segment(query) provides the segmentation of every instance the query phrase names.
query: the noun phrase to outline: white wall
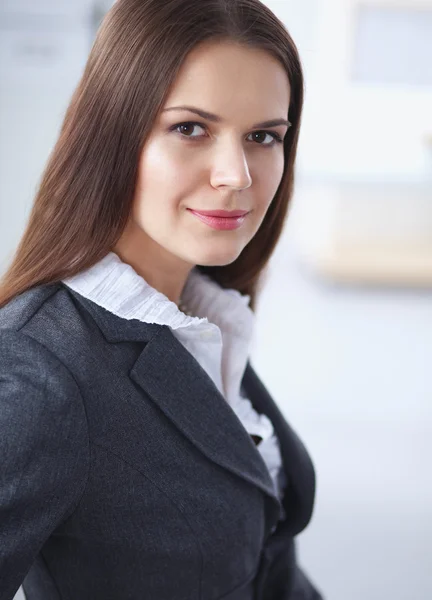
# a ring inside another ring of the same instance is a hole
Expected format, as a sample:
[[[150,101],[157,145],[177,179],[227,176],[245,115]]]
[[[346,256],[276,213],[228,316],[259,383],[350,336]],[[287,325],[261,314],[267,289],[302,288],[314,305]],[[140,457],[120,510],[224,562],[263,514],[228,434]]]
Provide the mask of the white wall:
[[[259,306],[254,346],[252,357],[259,372],[289,421],[299,434],[312,454],[317,474],[316,508],[312,523],[299,538],[300,556],[306,569],[320,586],[329,600],[429,600],[432,596],[432,481],[429,463],[432,450],[430,352],[432,344],[432,293],[358,289],[330,284],[299,266],[290,223],[274,258],[267,285]]]

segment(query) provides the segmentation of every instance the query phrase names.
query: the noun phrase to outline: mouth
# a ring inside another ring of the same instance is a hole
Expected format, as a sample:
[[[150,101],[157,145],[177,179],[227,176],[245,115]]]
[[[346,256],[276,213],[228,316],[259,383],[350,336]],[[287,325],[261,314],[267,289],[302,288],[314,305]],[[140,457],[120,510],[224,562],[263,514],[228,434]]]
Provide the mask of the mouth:
[[[187,209],[193,212],[198,213],[202,215],[211,217],[232,218],[241,217],[247,214],[250,211],[244,210],[236,210],[232,211],[218,210],[201,210]]]
[[[233,211],[215,210],[207,211],[188,209],[187,210],[192,214],[206,224],[214,229],[221,230],[233,230],[238,229],[242,225],[250,211],[239,210]]]

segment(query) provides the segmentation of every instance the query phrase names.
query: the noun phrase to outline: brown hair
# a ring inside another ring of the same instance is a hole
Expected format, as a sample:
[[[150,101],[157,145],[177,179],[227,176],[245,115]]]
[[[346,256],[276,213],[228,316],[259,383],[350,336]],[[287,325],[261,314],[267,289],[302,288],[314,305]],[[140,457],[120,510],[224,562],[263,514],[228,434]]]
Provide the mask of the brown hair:
[[[46,166],[26,227],[9,268],[2,279],[0,289],[0,308],[17,295],[34,286],[60,281],[90,267],[112,250],[123,232],[131,212],[141,151],[181,66],[188,53],[199,43],[210,40],[230,40],[248,47],[266,50],[279,60],[287,72],[291,88],[289,119],[292,123],[284,140],[285,167],[282,181],[258,232],[232,264],[220,267],[197,267],[225,288],[232,288],[251,296],[251,308],[255,305],[260,277],[272,254],[282,231],[293,191],[295,162],[303,101],[303,72],[296,47],[283,23],[259,0],[117,0],[102,22],[83,74],[66,113],[59,137]]]

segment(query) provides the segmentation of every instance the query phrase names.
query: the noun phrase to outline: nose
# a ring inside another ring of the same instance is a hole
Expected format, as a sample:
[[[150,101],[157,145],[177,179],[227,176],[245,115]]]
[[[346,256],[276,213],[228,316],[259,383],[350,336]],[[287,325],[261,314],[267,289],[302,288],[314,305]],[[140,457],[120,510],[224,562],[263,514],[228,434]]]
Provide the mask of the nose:
[[[213,157],[213,166],[211,174],[211,185],[216,188],[223,187],[229,187],[240,190],[249,188],[252,184],[252,180],[249,169],[244,150],[241,145],[235,144],[226,144],[217,151],[217,155]]]

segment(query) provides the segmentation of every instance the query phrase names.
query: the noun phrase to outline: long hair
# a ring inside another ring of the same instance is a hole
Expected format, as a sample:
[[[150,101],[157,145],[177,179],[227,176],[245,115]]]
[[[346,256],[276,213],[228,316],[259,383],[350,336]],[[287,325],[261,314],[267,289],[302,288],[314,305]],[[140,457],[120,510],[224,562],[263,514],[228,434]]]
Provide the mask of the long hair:
[[[102,22],[80,81],[71,99],[56,143],[43,173],[27,224],[9,267],[0,283],[0,308],[14,297],[35,286],[60,281],[90,267],[110,252],[121,236],[131,213],[141,152],[186,56],[199,43],[210,40],[227,40],[269,52],[285,68],[291,87],[289,118],[292,124],[285,138],[284,147],[285,163],[283,177],[260,228],[235,261],[225,266],[197,267],[224,288],[232,288],[251,297],[250,306],[254,309],[260,280],[282,232],[294,186],[294,170],[303,102],[304,86],[302,67],[295,44],[282,22],[259,0],[117,0]]]

